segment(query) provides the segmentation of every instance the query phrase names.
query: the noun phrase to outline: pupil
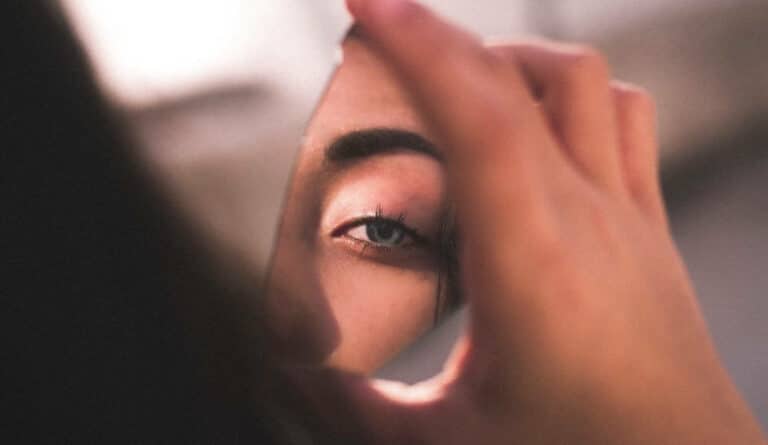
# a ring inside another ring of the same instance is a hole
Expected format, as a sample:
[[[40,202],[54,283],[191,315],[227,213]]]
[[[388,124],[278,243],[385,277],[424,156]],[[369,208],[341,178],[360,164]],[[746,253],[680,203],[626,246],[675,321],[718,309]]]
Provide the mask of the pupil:
[[[385,241],[394,242],[393,238],[397,237],[396,228],[394,225],[386,222],[374,222],[367,225],[366,232],[367,235],[370,240],[376,242],[387,242]]]

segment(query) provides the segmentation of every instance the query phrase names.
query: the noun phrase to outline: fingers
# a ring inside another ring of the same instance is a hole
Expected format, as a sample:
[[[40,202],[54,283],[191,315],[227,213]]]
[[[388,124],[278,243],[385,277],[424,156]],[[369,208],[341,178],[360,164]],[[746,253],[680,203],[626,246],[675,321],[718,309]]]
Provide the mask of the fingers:
[[[609,71],[604,61],[594,51],[562,46],[552,48],[525,43],[502,55],[484,49],[476,38],[444,22],[425,9],[409,1],[381,0],[348,0],[365,40],[385,58],[404,82],[404,86],[446,150],[446,175],[456,207],[462,242],[462,278],[472,306],[472,325],[498,340],[487,345],[522,341],[507,325],[524,326],[528,317],[551,271],[569,258],[564,254],[562,226],[569,221],[555,218],[555,210],[566,189],[571,199],[579,194],[577,173],[622,199],[630,196],[624,172],[630,170],[644,184],[651,184],[647,157],[654,148],[645,131],[635,106],[620,98],[621,108],[612,90]],[[544,110],[536,102],[530,86],[542,93]],[[636,195],[651,203],[652,188]],[[509,333],[509,338],[498,338],[499,333]]]
[[[543,107],[562,148],[570,157],[573,163],[591,180],[606,189],[619,193],[625,191],[622,179],[620,155],[617,149],[619,140],[610,84],[610,71],[604,58],[593,49],[576,45],[548,42],[523,42],[492,46],[494,52],[519,64],[529,80],[537,91]]]
[[[530,259],[541,248],[536,239],[547,237],[550,230],[547,180],[568,168],[518,66],[501,59],[485,49],[476,38],[443,21],[424,8],[411,2],[375,1],[350,1],[350,8],[358,21],[364,39],[386,59],[403,81],[404,88],[411,94],[417,107],[430,125],[446,153],[446,175],[452,196],[456,201],[456,215],[466,253],[463,259],[463,273],[468,276],[467,288],[472,290],[468,298],[475,301],[474,315],[486,311],[500,315],[499,306],[509,303],[495,291],[502,281],[517,283],[530,282],[523,278],[536,267],[537,261]],[[499,249],[499,246],[515,246],[515,249]]]
[[[489,47],[495,54],[520,65],[537,97],[541,100],[544,111],[559,139],[562,149],[567,152],[576,166],[594,182],[609,190],[630,196],[640,209],[656,221],[666,225],[666,218],[658,180],[658,147],[656,135],[654,105],[649,95],[637,87],[624,83],[610,80],[607,65],[600,54],[591,49],[559,43],[540,41],[498,44]]]
[[[620,138],[624,182],[628,192],[641,210],[663,226],[667,227],[667,219],[659,184],[658,155],[658,149],[655,106],[652,99],[648,93],[637,87],[623,82],[613,82],[612,86]]]
[[[536,156],[536,150],[518,153],[532,145],[540,150],[550,147],[546,127],[522,76],[514,65],[502,63],[482,46],[475,37],[443,21],[421,6],[412,2],[383,1],[349,1],[350,7],[361,25],[367,42],[382,53],[390,62],[428,121],[443,140],[449,171],[452,165],[460,166],[462,175],[454,175],[454,179],[466,182],[463,178],[487,177],[487,168],[492,165],[509,165],[510,162],[491,162],[495,160],[509,161],[514,157],[515,172],[506,171],[505,180],[515,182],[529,166],[529,159]],[[504,70],[503,82],[498,74]],[[455,187],[457,193],[465,188]],[[503,187],[515,190],[520,189],[515,187]]]
[[[542,185],[535,176],[545,170],[551,175],[558,158],[550,154],[554,145],[547,124],[551,125],[563,151],[569,155],[573,164],[593,182],[608,190],[632,196],[641,208],[663,221],[663,207],[658,190],[656,148],[653,114],[639,93],[622,87],[612,87],[607,63],[596,51],[578,46],[552,43],[515,43],[484,52],[475,38],[438,19],[424,8],[412,2],[399,0],[350,1],[350,6],[372,41],[391,60],[427,117],[445,138],[448,158],[461,166],[461,175],[451,175],[457,182],[454,192],[461,194],[468,189],[484,189],[474,180],[484,178],[479,184],[510,185],[501,188],[508,204],[530,201],[532,189]],[[534,105],[531,87],[540,93],[546,119]],[[483,200],[497,207],[504,201],[493,201],[493,192]],[[482,219],[491,215],[483,211],[475,213]],[[522,195],[515,199],[515,190],[521,190]],[[542,168],[542,158],[549,164]],[[497,184],[500,176],[507,176]]]

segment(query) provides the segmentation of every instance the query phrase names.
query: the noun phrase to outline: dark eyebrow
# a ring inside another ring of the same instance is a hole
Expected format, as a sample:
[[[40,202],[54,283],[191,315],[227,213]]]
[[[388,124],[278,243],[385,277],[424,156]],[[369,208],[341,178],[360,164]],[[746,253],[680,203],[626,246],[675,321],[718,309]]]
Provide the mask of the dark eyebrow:
[[[404,149],[420,153],[441,161],[442,157],[433,143],[417,133],[407,130],[392,128],[370,128],[347,133],[334,140],[325,151],[325,161],[332,163],[340,163],[357,160],[380,154],[390,153]]]

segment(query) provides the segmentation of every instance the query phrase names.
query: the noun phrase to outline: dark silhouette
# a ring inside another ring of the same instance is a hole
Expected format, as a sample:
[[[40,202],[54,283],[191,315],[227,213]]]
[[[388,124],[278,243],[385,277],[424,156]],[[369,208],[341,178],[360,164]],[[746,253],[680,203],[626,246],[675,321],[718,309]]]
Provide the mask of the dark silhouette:
[[[175,217],[172,202],[166,202],[143,169],[129,141],[95,86],[90,69],[63,16],[49,2],[28,0],[1,2],[0,19],[3,25],[0,113],[0,183],[3,187],[0,215],[0,308],[0,373],[3,383],[0,398],[5,414],[0,422],[0,443],[31,443],[188,444],[271,443],[292,429],[285,414],[278,414],[279,401],[292,399],[270,361],[263,334],[247,326],[259,326],[257,313],[239,310],[238,301],[258,301],[245,276],[240,284],[221,279],[190,225]]]

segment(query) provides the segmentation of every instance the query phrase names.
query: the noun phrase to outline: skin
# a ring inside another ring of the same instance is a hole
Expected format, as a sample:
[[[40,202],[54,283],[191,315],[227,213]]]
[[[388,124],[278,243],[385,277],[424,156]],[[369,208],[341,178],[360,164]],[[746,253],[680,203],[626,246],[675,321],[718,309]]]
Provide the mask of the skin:
[[[497,49],[483,48],[476,39],[412,2],[391,0],[350,0],[348,5],[369,43],[393,68],[446,153],[445,170],[449,193],[456,199],[456,218],[460,229],[462,278],[471,314],[471,325],[444,373],[429,382],[411,387],[373,385],[365,379],[330,371],[299,379],[321,413],[337,402],[353,407],[367,443],[524,444],[765,444],[758,425],[721,365],[698,308],[695,294],[668,230],[658,187],[653,103],[643,90],[612,82],[606,61],[593,49],[542,42],[513,43]],[[326,414],[324,418],[340,432],[349,430],[349,420]]]
[[[334,164],[326,160],[326,152],[333,142],[352,132],[383,128],[412,132],[428,139],[429,133],[396,79],[377,54],[353,36],[344,42],[344,61],[334,78],[309,127],[290,190],[279,235],[267,298],[274,331],[284,351],[294,360],[306,363],[327,363],[339,368],[367,373],[373,371],[405,346],[434,325],[445,291],[437,249],[441,226],[446,216],[446,193],[444,176],[440,160],[405,147],[392,146],[388,151]],[[378,213],[386,219],[397,220],[420,235],[423,241],[406,234],[401,241],[387,249],[370,239],[365,224],[350,227],[350,221]]]

